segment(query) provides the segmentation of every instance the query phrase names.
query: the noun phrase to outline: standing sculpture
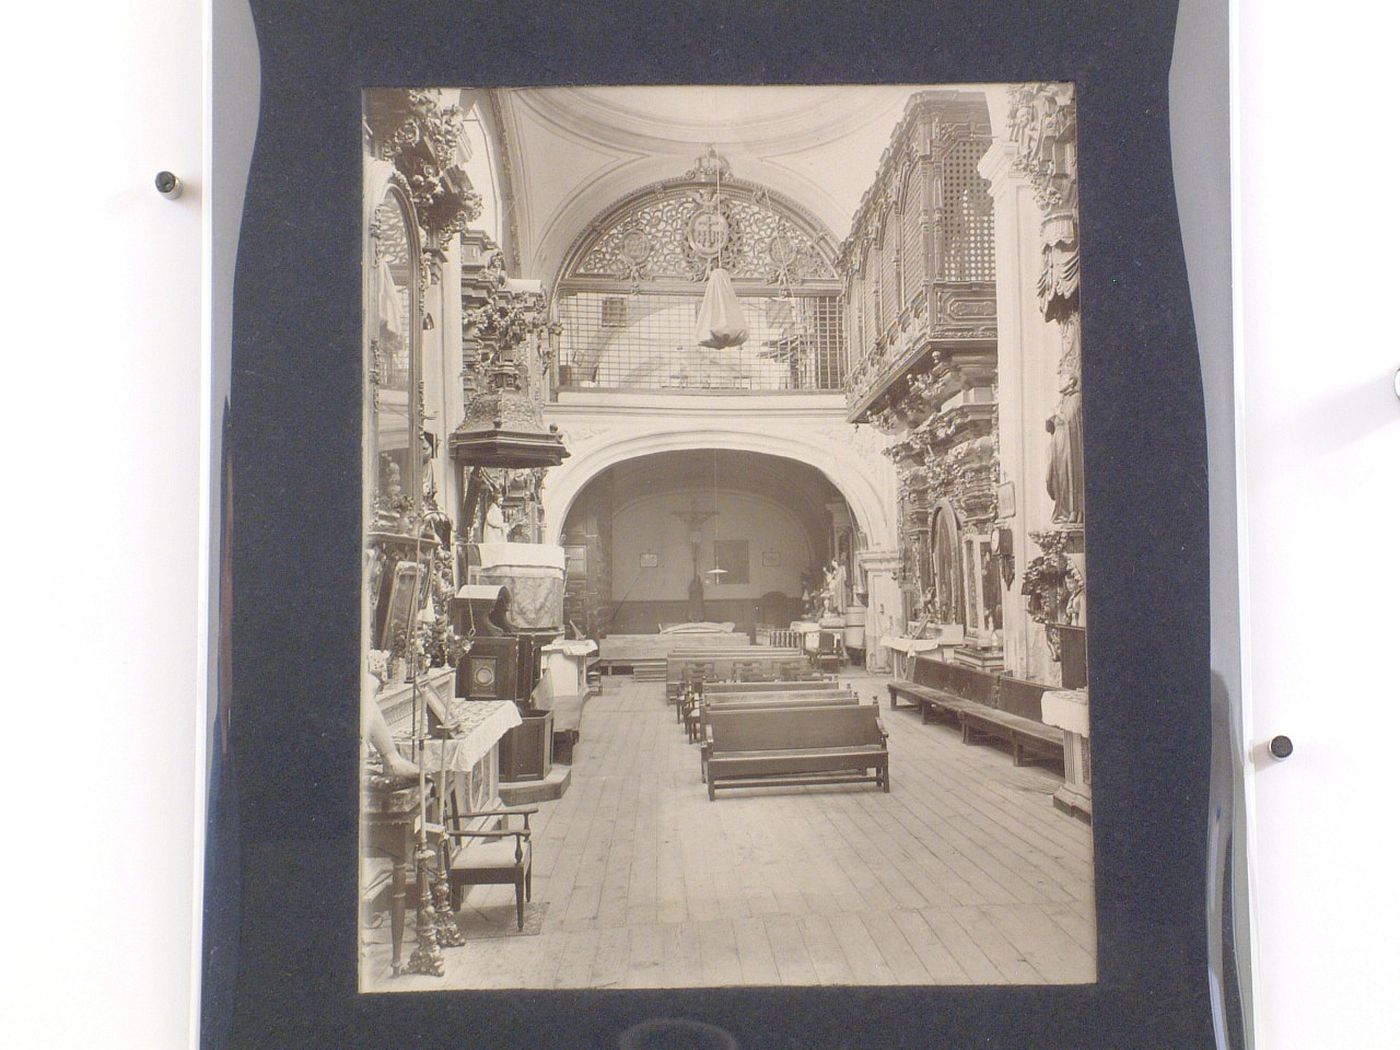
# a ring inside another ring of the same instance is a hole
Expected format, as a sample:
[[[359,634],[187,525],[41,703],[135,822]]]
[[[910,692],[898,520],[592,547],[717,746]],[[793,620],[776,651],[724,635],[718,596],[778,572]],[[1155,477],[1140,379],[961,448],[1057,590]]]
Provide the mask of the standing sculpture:
[[[1052,435],[1050,454],[1046,477],[1046,488],[1054,503],[1052,519],[1055,523],[1082,524],[1084,520],[1084,487],[1082,397],[1077,378],[1072,376],[1061,392],[1061,398],[1054,415],[1046,420],[1046,429]]]
[[[837,614],[844,614],[848,605],[846,582],[846,569],[838,560],[833,560],[826,573],[826,588],[828,596],[828,607],[831,612]]]

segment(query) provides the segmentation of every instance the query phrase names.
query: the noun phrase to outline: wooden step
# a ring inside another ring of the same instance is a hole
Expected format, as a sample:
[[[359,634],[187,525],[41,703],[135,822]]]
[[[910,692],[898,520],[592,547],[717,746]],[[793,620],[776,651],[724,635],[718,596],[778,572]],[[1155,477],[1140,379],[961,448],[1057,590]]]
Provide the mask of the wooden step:
[[[666,660],[662,658],[653,660],[637,660],[633,662],[633,677],[635,681],[666,681]]]

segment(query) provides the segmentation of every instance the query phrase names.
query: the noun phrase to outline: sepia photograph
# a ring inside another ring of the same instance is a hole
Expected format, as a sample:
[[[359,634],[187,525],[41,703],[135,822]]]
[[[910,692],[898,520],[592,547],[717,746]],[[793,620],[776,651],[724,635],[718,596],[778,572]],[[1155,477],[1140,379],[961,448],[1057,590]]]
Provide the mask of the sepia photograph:
[[[1089,984],[1097,978],[1079,283],[1079,208],[1074,85],[1037,84],[375,88],[363,92],[363,536],[358,974],[360,991]]]

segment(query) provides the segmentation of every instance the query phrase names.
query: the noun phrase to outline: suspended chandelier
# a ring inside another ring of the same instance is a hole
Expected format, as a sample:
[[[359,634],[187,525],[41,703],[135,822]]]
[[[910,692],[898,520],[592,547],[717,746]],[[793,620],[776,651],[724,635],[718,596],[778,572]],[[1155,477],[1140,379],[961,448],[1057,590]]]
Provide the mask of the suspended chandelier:
[[[729,571],[719,566],[720,524],[720,518],[718,502],[718,449],[714,449],[713,453],[712,466],[712,483],[714,506],[714,551],[715,565],[704,574],[710,578],[712,583],[718,584]]]

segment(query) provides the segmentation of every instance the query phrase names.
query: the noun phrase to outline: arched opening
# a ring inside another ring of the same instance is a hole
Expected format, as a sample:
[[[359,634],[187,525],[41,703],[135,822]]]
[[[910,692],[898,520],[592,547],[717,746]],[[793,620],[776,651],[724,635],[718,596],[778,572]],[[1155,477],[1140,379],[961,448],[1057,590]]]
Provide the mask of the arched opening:
[[[699,448],[642,455],[608,466],[583,485],[565,515],[561,536],[569,564],[566,616],[592,637],[658,632],[664,625],[699,621],[735,623],[735,631],[751,632],[762,625],[784,627],[803,613],[804,595],[820,588],[823,568],[840,559],[852,599],[865,591],[854,555],[861,542],[854,516],[843,495],[819,469],[780,457],[742,450]]]
[[[729,177],[727,162],[713,153],[684,178],[667,180],[615,203],[591,222],[570,251],[555,282],[555,308],[560,329],[554,391],[704,390],[710,392],[827,392],[843,389],[846,359],[842,293],[831,235],[804,210],[766,187]],[[716,352],[696,344],[696,319],[710,268],[721,264],[733,281],[749,335],[743,345]]]

